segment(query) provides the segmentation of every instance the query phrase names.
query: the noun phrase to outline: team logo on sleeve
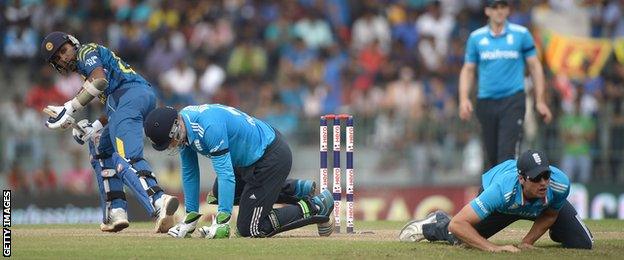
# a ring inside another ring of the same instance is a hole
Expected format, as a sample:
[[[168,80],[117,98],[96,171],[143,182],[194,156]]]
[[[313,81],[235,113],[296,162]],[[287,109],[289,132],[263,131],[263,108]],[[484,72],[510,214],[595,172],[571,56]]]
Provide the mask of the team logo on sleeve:
[[[92,66],[96,64],[97,56],[93,56],[91,57],[85,61],[85,64],[89,66]]]
[[[484,205],[482,201],[478,198],[476,198],[475,201],[478,207],[486,214],[490,213],[489,212]]]

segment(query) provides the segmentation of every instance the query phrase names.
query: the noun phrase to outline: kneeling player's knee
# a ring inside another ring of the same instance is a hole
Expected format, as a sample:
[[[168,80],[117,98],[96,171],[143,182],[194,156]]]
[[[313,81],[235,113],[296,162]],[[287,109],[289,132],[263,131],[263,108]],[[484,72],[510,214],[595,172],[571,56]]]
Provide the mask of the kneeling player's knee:
[[[593,245],[593,240],[590,238],[584,237],[582,238],[577,240],[575,244],[574,242],[574,247],[571,248],[582,249],[592,249]]]
[[[593,245],[593,241],[592,238],[585,236],[577,236],[579,237],[569,238],[562,242],[562,244],[564,248],[577,249],[592,249]]]
[[[245,221],[237,221],[237,227],[238,235],[242,237],[251,237],[258,238],[267,237],[267,234],[270,234],[270,227],[267,231],[267,224],[270,225],[266,217],[264,219],[254,222],[253,220]]]

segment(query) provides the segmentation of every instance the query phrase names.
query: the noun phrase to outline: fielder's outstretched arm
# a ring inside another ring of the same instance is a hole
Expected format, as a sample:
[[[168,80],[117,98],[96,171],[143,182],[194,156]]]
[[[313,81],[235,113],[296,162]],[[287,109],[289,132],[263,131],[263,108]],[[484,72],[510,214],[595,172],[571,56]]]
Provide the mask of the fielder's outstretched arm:
[[[498,251],[499,246],[489,241],[478,233],[474,226],[482,220],[479,217],[469,204],[466,204],[459,213],[452,218],[448,228],[450,232],[461,240],[465,243],[473,247],[486,251]]]
[[[451,233],[452,233],[466,244],[484,251],[495,252],[501,252],[505,251],[510,252],[519,252],[520,250],[516,247],[512,245],[505,245],[499,246],[489,241],[480,235],[474,227],[481,220],[470,204],[466,204],[457,215],[452,218],[448,228]]]

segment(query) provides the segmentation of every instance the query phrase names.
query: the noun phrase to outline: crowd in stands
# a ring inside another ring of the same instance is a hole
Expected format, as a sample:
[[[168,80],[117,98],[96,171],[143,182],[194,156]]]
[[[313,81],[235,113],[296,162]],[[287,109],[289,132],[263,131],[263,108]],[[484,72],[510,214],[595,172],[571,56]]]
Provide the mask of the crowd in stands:
[[[75,193],[92,193],[94,182],[85,150],[73,144],[69,134],[51,133],[44,126],[45,117],[39,112],[46,104],[60,104],[76,93],[83,84],[79,75],[60,76],[39,57],[39,48],[42,38],[51,31],[65,31],[75,36],[83,43],[96,43],[108,47],[148,80],[160,95],[161,105],[180,107],[192,104],[219,103],[234,106],[268,122],[281,131],[293,145],[317,145],[318,116],[329,113],[351,113],[356,117],[358,146],[371,146],[379,150],[381,175],[387,174],[402,160],[407,161],[411,172],[425,183],[435,174],[453,169],[478,175],[482,171],[477,122],[460,122],[457,109],[458,74],[463,62],[465,41],[470,32],[486,24],[482,0],[202,0],[195,1],[137,0],[82,1],[78,0],[0,0],[0,58],[2,66],[0,91],[12,94],[1,98],[0,171],[11,189],[33,193],[63,190]],[[624,66],[611,59],[600,76],[580,81],[560,79],[546,71],[551,105],[556,121],[548,126],[534,119],[526,122],[525,145],[545,149],[556,164],[563,166],[576,182],[605,181],[623,181],[624,143]],[[563,10],[574,6],[591,13],[591,36],[613,38],[624,36],[624,4],[619,0],[543,1],[513,1],[510,21],[533,29],[531,14],[536,7]],[[68,153],[74,167],[67,172],[57,173],[49,158],[58,152]],[[171,173],[161,179],[175,187],[177,164],[168,164],[166,171]],[[85,115],[94,120],[102,111],[102,105],[89,106]],[[562,84],[568,88],[553,88]]]

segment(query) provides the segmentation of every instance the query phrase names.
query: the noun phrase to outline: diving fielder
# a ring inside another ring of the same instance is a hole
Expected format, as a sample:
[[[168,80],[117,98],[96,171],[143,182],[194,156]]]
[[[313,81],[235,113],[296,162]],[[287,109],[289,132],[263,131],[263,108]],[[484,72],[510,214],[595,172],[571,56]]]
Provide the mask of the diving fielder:
[[[550,238],[554,241],[562,244],[563,248],[591,249],[593,245],[593,235],[582,221],[573,207],[566,199],[570,190],[570,183],[568,177],[559,169],[551,165],[542,151],[528,150],[521,154],[518,160],[508,160],[487,171],[482,177],[482,191],[479,196],[463,207],[458,214],[451,219],[442,210],[431,214],[425,219],[408,223],[400,233],[400,241],[419,241],[425,239],[431,241],[447,241],[453,244],[461,242],[484,251],[498,252],[503,251],[516,252],[522,249],[532,249],[535,242],[548,230]],[[519,219],[531,220],[534,224],[517,247],[513,245],[496,245],[487,239]]]
[[[117,232],[129,226],[127,218],[127,204],[123,187],[123,183],[132,189],[142,206],[146,208],[148,214],[157,218],[156,232],[166,232],[174,223],[173,215],[179,203],[176,197],[165,194],[159,186],[149,164],[143,157],[143,119],[156,106],[156,96],[149,83],[113,52],[103,46],[91,43],[82,46],[75,37],[63,32],[52,32],[45,37],[41,46],[41,51],[46,61],[61,74],[76,72],[85,79],[82,89],[76,96],[61,106],[48,106],[43,110],[50,116],[45,125],[51,129],[66,129],[73,126],[77,131],[73,135],[83,142],[90,140],[95,133],[101,132],[100,144],[91,149],[92,158],[98,161],[93,164],[102,197],[106,200],[105,218],[101,226],[102,231]],[[104,122],[97,120],[90,124],[86,119],[75,125],[73,115],[97,96],[106,105]]]
[[[244,237],[269,237],[281,232],[312,224],[318,224],[320,236],[328,236],[333,230],[333,223],[329,217],[333,209],[333,199],[331,193],[327,190],[314,197],[306,196],[310,191],[311,181],[294,182],[302,185],[289,185],[286,181],[292,167],[292,154],[288,145],[280,133],[269,125],[234,108],[216,104],[209,104],[197,106],[187,106],[179,112],[169,107],[155,109],[148,116],[145,122],[145,132],[156,150],[180,151],[184,198],[187,215],[185,220],[170,229],[169,234],[174,237],[190,237],[198,222],[200,174],[198,154],[210,158],[217,177],[214,193],[218,206],[218,212],[211,226],[200,227],[200,236],[208,238],[228,238],[230,234],[229,222],[236,195],[240,198],[237,225],[237,234]],[[292,186],[292,193],[299,197],[295,204],[274,209],[273,205],[288,186]]]

